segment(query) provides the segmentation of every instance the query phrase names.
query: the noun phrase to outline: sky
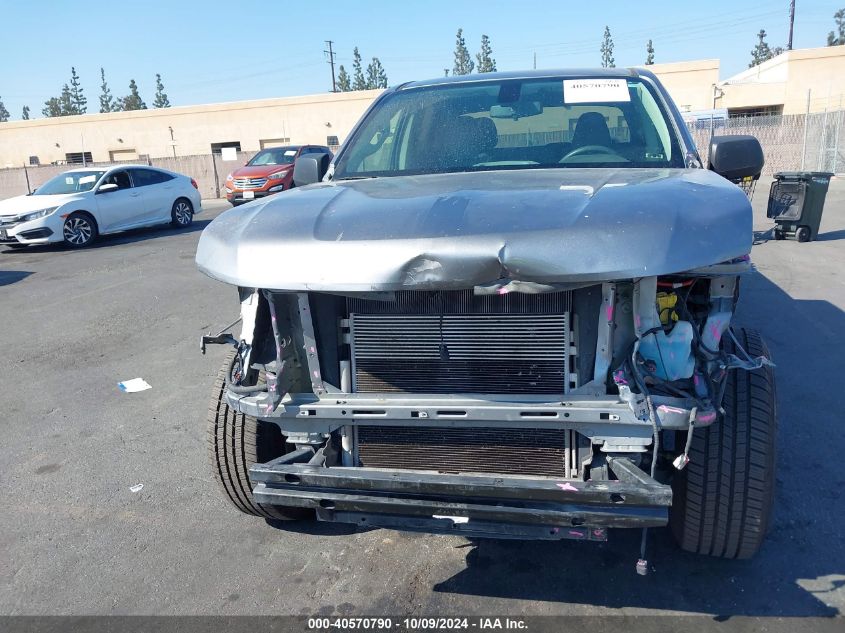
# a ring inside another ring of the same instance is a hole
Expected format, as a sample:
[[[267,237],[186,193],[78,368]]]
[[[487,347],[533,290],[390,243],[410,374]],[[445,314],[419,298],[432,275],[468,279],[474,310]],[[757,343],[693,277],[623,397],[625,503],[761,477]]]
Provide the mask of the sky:
[[[489,35],[499,71],[532,68],[536,52],[537,68],[590,67],[600,66],[600,46],[605,25],[609,26],[615,44],[614,55],[618,67],[644,64],[647,39],[652,39],[657,63],[720,57],[722,79],[746,68],[760,28],[767,30],[770,47],[787,45],[789,0],[709,0],[702,2],[652,0],[534,1],[359,0],[351,2],[220,0],[46,0],[36,1],[1,0],[3,32],[0,41],[0,97],[15,120],[20,118],[23,105],[29,105],[32,117],[40,117],[44,101],[59,94],[74,65],[82,81],[90,112],[98,112],[101,66],[114,96],[127,95],[129,80],[134,78],[147,105],[152,107],[156,73],[160,73],[172,106],[319,93],[331,90],[331,71],[324,54],[325,40],[333,40],[337,63],[351,69],[353,47],[358,46],[365,63],[377,55],[386,69],[390,84],[439,76],[452,67],[456,30],[461,27],[473,59],[483,34]],[[827,33],[834,29],[833,13],[845,5],[845,0],[796,0],[794,48],[825,46]]]

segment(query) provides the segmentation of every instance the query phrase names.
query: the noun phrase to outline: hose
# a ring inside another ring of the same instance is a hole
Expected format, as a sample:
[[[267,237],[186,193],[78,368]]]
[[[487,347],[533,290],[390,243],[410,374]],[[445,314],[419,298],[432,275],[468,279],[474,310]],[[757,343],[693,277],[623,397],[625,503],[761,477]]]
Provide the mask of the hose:
[[[235,354],[230,362],[225,374],[225,383],[228,390],[233,393],[239,395],[249,395],[261,392],[266,391],[267,387],[266,383],[259,382],[254,385],[247,386],[243,385],[236,385],[232,383],[231,378],[232,371],[236,362],[239,358],[238,354]]]

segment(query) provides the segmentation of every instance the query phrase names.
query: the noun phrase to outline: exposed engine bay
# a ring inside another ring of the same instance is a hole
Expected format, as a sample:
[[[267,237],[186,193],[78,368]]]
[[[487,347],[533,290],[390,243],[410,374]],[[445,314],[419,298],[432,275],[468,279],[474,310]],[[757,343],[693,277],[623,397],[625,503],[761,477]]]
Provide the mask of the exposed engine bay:
[[[230,371],[228,401],[232,408],[279,425],[291,444],[323,451],[328,465],[423,469],[455,473],[488,472],[562,477],[582,481],[607,478],[606,456],[626,455],[642,466],[652,466],[671,455],[677,466],[688,460],[684,446],[674,446],[675,430],[690,434],[695,427],[713,424],[719,414],[729,368],[756,369],[768,360],[752,357],[740,347],[737,354],[727,354],[720,346],[722,337],[731,336],[730,325],[738,293],[738,274],[751,266],[745,257],[716,271],[637,279],[535,294],[480,289],[461,291],[404,291],[364,294],[288,293],[241,289],[243,330]]]

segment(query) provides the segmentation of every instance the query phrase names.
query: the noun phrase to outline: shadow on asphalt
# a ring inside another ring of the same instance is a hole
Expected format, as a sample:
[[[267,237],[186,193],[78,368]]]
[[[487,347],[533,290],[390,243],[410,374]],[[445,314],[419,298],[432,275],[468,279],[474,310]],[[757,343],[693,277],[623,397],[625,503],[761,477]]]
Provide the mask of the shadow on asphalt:
[[[820,234],[816,237],[816,241],[832,241],[841,239],[845,239],[845,229],[841,229],[843,230],[830,231]]]
[[[613,530],[607,543],[471,540],[464,570],[434,585],[433,590],[440,593],[581,604],[612,608],[640,608],[711,613],[727,616],[835,616],[840,611],[824,601],[841,605],[845,574],[845,546],[841,540],[842,504],[839,491],[845,487],[845,473],[839,467],[845,444],[841,415],[837,415],[838,376],[842,375],[841,358],[831,350],[840,349],[845,325],[845,313],[828,301],[796,301],[757,271],[743,280],[738,322],[762,330],[776,363],[779,395],[779,466],[775,516],[769,537],[755,560],[725,561],[679,551],[668,528],[650,531],[648,560],[653,568],[647,577],[638,576],[634,570],[639,551],[640,530]]]
[[[6,270],[0,270],[0,286],[4,286],[13,284],[33,274],[32,272],[28,271]]]
[[[209,218],[194,221],[190,226],[183,228],[178,228],[168,225],[164,225],[142,228],[98,237],[92,245],[84,249],[79,249],[80,253],[90,249],[105,248],[170,236],[197,232],[203,230],[213,219]],[[17,248],[7,247],[2,253],[6,255],[20,255],[28,253],[45,253],[61,251],[70,252],[75,251],[61,243],[41,245],[32,245],[25,248]]]

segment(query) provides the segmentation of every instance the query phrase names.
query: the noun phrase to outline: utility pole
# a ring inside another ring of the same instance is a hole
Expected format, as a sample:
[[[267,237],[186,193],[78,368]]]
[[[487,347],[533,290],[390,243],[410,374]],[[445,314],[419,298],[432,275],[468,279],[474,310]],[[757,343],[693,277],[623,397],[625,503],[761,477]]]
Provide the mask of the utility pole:
[[[327,60],[331,67],[332,77],[332,92],[338,92],[336,85],[335,70],[334,61],[335,63],[335,54],[332,49],[333,41],[326,41],[326,43],[328,50],[323,50],[327,57]]]
[[[789,33],[788,37],[787,50],[792,50],[793,46],[793,33],[795,10],[795,0],[791,0],[790,4],[789,21]]]
[[[535,71],[537,67],[537,63],[536,50],[533,55],[533,68]]]

